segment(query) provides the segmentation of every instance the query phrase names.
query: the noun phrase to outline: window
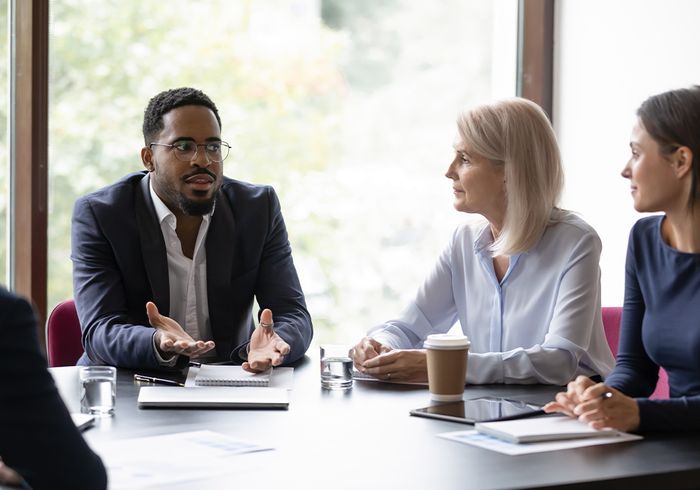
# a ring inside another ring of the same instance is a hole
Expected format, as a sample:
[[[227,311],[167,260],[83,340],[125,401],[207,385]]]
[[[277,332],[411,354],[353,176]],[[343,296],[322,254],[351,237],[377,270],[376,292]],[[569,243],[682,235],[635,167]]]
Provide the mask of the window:
[[[461,218],[451,207],[451,186],[443,176],[452,154],[456,115],[464,106],[515,93],[517,2],[510,0],[492,2],[453,0],[435,3],[406,0],[258,0],[242,1],[100,2],[98,9],[93,0],[54,0],[51,5],[50,46],[50,144],[49,307],[72,294],[69,236],[72,206],[76,197],[109,184],[125,174],[143,169],[140,160],[142,112],[150,97],[165,89],[181,86],[199,87],[218,104],[223,122],[223,136],[233,147],[223,170],[228,177],[273,185],[279,193],[297,267],[320,341],[356,339],[369,327],[398,313],[412,295]]]
[[[700,4],[692,1],[667,2],[655,0],[641,4],[632,0],[613,2],[592,0],[587,2],[558,2],[555,47],[555,104],[554,120],[561,148],[567,179],[563,205],[578,212],[598,231],[603,244],[601,259],[602,287],[602,305],[607,306],[622,305],[624,293],[624,268],[629,230],[642,215],[634,210],[629,191],[629,182],[619,175],[630,156],[629,141],[637,107],[649,96],[669,90],[697,84],[700,79],[700,64],[688,61],[699,59],[700,47],[696,41],[694,23],[700,13]],[[589,36],[591,26],[595,26],[596,36]],[[655,37],[640,34],[654,31]]]

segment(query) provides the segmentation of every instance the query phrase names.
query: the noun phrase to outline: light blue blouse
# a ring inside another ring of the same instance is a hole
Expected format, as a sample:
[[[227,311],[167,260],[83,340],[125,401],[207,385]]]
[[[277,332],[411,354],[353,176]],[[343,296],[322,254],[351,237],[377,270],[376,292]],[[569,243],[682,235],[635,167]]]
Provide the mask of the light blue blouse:
[[[563,385],[580,374],[605,376],[613,369],[614,360],[603,331],[600,301],[600,278],[599,259],[602,247],[597,233],[584,221],[571,212],[561,211],[548,227],[539,242],[529,251],[510,257],[509,267],[501,282],[497,280],[488,248],[493,238],[488,224],[465,224],[456,229],[449,243],[412,301],[398,318],[371,329],[368,335],[393,348],[420,348],[428,334],[447,332],[458,319],[462,330],[471,339],[466,382],[474,384],[499,383],[538,383]]]

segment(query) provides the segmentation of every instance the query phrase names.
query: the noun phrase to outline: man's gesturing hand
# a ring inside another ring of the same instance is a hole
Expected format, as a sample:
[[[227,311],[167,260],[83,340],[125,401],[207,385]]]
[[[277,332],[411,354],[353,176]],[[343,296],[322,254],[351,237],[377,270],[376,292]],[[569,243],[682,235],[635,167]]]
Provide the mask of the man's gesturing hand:
[[[288,354],[290,350],[290,346],[278,335],[274,331],[272,313],[270,309],[264,309],[261,315],[259,325],[254,331],[250,340],[248,356],[248,361],[243,363],[243,368],[248,371],[253,372],[261,372],[266,370],[271,366],[278,366],[283,362],[284,356]]]
[[[175,320],[160,314],[156,306],[153,302],[147,302],[146,307],[149,323],[156,329],[155,340],[156,346],[162,354],[179,354],[191,357],[197,357],[214,348],[216,344],[212,341],[196,341],[182,329],[182,328]]]

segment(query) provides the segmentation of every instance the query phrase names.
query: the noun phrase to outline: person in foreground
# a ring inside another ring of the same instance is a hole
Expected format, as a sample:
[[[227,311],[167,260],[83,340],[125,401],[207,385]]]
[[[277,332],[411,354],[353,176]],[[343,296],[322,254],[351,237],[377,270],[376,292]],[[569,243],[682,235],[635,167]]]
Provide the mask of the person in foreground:
[[[524,99],[515,98],[480,106],[465,112],[459,117],[454,159],[445,173],[452,182],[455,208],[460,212],[481,214],[487,222],[461,225],[455,232],[413,300],[398,318],[374,328],[352,349],[353,360],[358,370],[385,380],[422,382],[427,379],[426,356],[422,343],[429,334],[447,332],[457,320],[471,341],[467,372],[467,383],[532,383],[565,384],[579,374],[587,376],[607,376],[614,362],[605,338],[601,320],[599,259],[601,244],[596,232],[580,218],[556,207],[563,183],[563,173],[554,132],[544,112],[535,104]]]
[[[48,371],[46,360],[39,351],[36,322],[32,308],[27,302],[0,287],[0,458],[0,484],[23,485],[36,489],[102,489],[107,487],[106,471],[99,457],[91,451],[78,431],[60,397],[52,377]]]
[[[594,427],[643,432],[700,430],[700,85],[686,89],[674,90],[650,97],[639,108],[630,143],[632,155],[621,174],[629,180],[635,209],[640,212],[660,212],[664,214],[641,218],[631,230],[627,252],[624,305],[621,322],[619,351],[615,368],[604,384],[578,377],[544,409],[549,412],[559,411],[578,418]],[[660,366],[668,372],[670,400],[649,400],[657,384]]]
[[[116,183],[77,200],[73,211],[72,246],[74,292],[85,352],[78,364],[104,364],[130,368],[153,368],[186,365],[189,357],[207,362],[226,361],[243,362],[243,368],[254,372],[301,358],[312,339],[312,325],[293,260],[278,197],[270,186],[250,184],[223,177],[223,164],[230,146],[221,139],[221,122],[216,105],[201,91],[191,88],[179,88],[160,93],[151,99],[144,113],[141,159],[146,170],[128,175]],[[254,296],[261,308],[260,325],[254,329],[252,314]]]

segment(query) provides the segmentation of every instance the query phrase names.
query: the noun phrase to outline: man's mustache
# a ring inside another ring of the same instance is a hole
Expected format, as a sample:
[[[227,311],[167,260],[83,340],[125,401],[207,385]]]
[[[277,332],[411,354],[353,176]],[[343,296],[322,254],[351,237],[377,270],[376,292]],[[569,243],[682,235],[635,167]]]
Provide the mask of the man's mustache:
[[[185,180],[189,179],[194,176],[204,174],[210,176],[216,182],[217,178],[215,174],[207,169],[203,168],[201,168],[184,177],[182,178]]]

